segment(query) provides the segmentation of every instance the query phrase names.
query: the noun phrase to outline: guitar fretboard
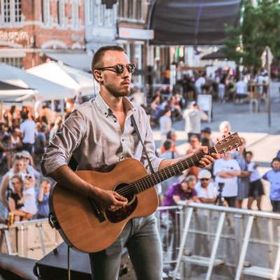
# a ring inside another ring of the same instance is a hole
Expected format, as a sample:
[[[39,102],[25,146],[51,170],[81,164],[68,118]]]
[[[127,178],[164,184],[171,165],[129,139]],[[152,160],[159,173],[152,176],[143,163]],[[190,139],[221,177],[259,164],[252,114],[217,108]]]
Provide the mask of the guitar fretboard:
[[[154,186],[159,183],[168,179],[172,177],[181,174],[185,170],[193,166],[198,164],[201,159],[205,154],[202,150],[201,152],[194,154],[194,155],[162,169],[157,172],[148,175],[138,180],[133,183],[126,186],[119,190],[118,193],[122,195],[134,195],[144,191]],[[215,153],[214,147],[209,149],[209,154]]]

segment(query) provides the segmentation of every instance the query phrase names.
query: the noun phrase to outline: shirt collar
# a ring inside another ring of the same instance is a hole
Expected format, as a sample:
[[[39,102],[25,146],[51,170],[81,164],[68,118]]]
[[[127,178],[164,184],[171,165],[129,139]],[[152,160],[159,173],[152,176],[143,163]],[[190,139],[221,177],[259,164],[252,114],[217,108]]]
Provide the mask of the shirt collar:
[[[99,93],[96,95],[95,102],[96,104],[101,111],[103,115],[104,115],[107,117],[110,115],[112,115],[112,111],[108,105],[106,103],[100,94]],[[132,102],[126,97],[124,97],[124,105],[129,116],[133,111],[134,113],[136,110],[136,109]],[[131,113],[130,112],[131,110]]]

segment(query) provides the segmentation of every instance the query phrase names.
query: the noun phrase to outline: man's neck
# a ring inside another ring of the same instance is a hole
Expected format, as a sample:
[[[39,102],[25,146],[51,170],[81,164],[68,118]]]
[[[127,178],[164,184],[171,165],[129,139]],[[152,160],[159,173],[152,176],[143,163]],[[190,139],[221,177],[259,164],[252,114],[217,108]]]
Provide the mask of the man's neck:
[[[100,94],[104,100],[105,102],[110,108],[113,112],[123,112],[125,110],[124,107],[123,101],[123,97],[115,97],[112,95],[111,95],[104,93],[100,92]]]

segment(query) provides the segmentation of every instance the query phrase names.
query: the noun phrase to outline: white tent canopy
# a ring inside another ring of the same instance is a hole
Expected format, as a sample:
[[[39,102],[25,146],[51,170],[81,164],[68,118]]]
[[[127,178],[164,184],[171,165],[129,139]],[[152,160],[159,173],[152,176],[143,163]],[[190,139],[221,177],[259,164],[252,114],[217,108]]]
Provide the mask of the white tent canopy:
[[[20,87],[7,83],[0,81],[0,102],[19,102],[25,100],[30,100],[35,99],[35,97],[36,91],[35,91],[32,89],[28,89]]]
[[[69,98],[73,98],[76,92],[72,89],[65,87],[47,80],[47,79],[36,76],[26,72],[26,71],[6,64],[0,63],[0,80],[12,84],[20,86],[27,88],[31,88],[36,90],[39,93],[36,95],[37,99],[44,101],[45,100],[51,100]]]
[[[89,74],[80,70],[67,66],[61,64],[53,61],[49,61],[49,62],[38,65],[27,70],[28,73],[32,74],[71,89],[77,94],[81,93],[84,94],[94,94],[94,84],[92,76]]]

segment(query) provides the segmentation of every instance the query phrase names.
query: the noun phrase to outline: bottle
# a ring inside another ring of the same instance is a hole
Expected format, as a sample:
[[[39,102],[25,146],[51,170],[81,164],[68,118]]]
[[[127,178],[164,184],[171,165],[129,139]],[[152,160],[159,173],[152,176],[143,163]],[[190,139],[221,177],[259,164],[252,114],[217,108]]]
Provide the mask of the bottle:
[[[11,213],[11,211],[8,215],[8,227],[13,225],[14,223],[14,213]]]

